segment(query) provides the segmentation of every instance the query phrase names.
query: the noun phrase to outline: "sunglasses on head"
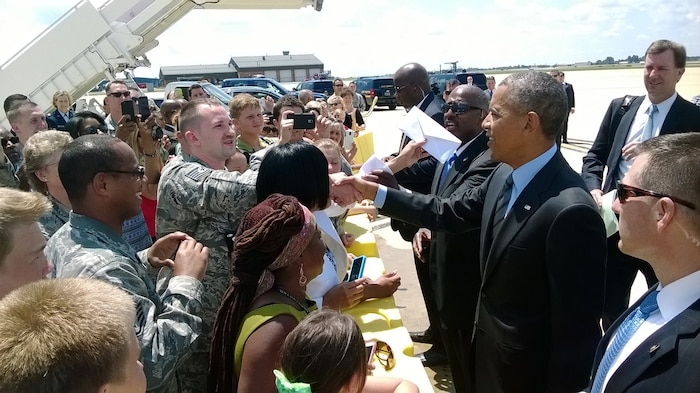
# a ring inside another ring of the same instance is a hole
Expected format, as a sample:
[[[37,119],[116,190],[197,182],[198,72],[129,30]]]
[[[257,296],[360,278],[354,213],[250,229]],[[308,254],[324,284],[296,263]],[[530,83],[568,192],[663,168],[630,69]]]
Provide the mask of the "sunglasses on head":
[[[123,96],[129,98],[131,95],[130,91],[125,91],[123,92],[117,92],[109,93],[110,96],[114,97],[119,98]]]
[[[19,142],[19,138],[16,136],[13,136],[9,137],[4,137],[0,138],[0,143],[3,149],[4,148],[9,144],[10,141],[13,144],[18,144]]]
[[[393,352],[391,348],[387,343],[383,341],[377,340],[376,343],[375,356],[379,362],[383,367],[387,371],[393,369],[396,363],[395,358]]]
[[[454,114],[462,114],[467,112],[471,110],[480,110],[480,108],[474,107],[468,105],[463,103],[454,102],[452,103],[447,103],[442,105],[441,108],[443,113],[447,113],[450,109]]]
[[[636,197],[648,196],[658,198],[662,198],[666,197],[677,203],[685,206],[691,209],[695,210],[695,206],[693,203],[665,194],[647,190],[623,184],[618,180],[616,187],[617,192],[617,196],[621,204],[626,203],[629,198]]]

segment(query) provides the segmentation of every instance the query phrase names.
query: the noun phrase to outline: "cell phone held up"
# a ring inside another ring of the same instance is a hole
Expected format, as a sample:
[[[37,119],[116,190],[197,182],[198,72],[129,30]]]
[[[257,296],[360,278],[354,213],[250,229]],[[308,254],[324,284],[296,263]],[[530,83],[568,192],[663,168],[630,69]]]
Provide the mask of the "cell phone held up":
[[[346,129],[344,130],[343,141],[343,148],[347,150],[351,149],[354,142],[354,131],[351,129]]]
[[[131,121],[137,121],[136,115],[135,113],[134,102],[131,100],[121,101],[121,107],[122,115],[126,116],[126,115],[130,116],[129,119]],[[117,120],[119,119],[114,119]]]
[[[307,129],[314,129],[316,125],[315,124],[315,117],[313,113],[296,113],[294,114],[288,114],[286,119],[294,119],[293,128],[298,130]]]
[[[366,260],[366,256],[358,256],[353,260],[347,281],[351,282],[360,278],[363,276]]]

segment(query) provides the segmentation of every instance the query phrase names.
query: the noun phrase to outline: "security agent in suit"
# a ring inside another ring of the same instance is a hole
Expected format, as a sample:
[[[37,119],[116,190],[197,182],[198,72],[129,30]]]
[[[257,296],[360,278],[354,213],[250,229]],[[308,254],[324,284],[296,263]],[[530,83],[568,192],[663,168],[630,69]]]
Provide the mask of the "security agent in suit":
[[[462,234],[434,231],[421,228],[414,237],[413,246],[415,255],[428,264],[430,280],[440,318],[442,338],[453,378],[453,384],[457,393],[472,391],[467,381],[469,350],[480,283],[479,268],[480,230],[476,229]],[[490,96],[476,86],[456,86],[448,98],[444,107],[446,128],[461,140],[462,144],[455,153],[456,158],[453,162],[439,163],[433,179],[430,194],[445,198],[462,194],[473,188],[480,186],[499,163],[492,160],[487,144],[488,138],[480,125],[488,112]]]
[[[675,87],[685,71],[686,51],[682,45],[668,40],[660,40],[652,43],[646,51],[644,77],[644,82],[647,92],[646,96],[636,97],[631,101],[623,103],[627,97],[614,99],[610,105],[600,127],[598,135],[587,155],[583,159],[582,178],[600,207],[602,195],[614,189],[617,180],[622,179],[629,169],[636,145],[644,139],[659,135],[695,131],[700,131],[700,108],[685,100],[676,93]],[[608,239],[608,255],[606,271],[606,300],[603,326],[606,330],[629,305],[629,292],[639,269],[643,272],[650,287],[657,281],[654,273],[646,262],[620,252],[618,247],[619,235],[615,234]],[[654,114],[649,128],[650,134],[643,135],[649,119],[647,112],[652,104],[656,105],[658,112]],[[603,183],[603,173],[607,166],[607,174]]]
[[[449,199],[407,193],[386,188],[356,177],[348,179],[364,197],[373,199],[383,214],[441,231],[460,232],[481,228],[480,261],[481,284],[471,347],[473,381],[477,392],[577,392],[587,386],[590,367],[601,333],[599,323],[603,308],[605,249],[605,229],[597,209],[579,175],[571,169],[557,149],[555,140],[566,111],[565,93],[558,82],[545,73],[528,71],[509,75],[497,88],[491,102],[490,111],[484,122],[493,159],[503,162],[481,186]]]
[[[550,71],[550,76],[551,75],[557,80],[561,83],[567,97],[567,103],[568,109],[565,120],[562,124],[561,128],[561,132],[557,139],[557,144],[561,146],[562,140],[564,143],[568,143],[567,133],[568,131],[568,123],[569,115],[575,113],[575,95],[574,90],[572,85],[564,81],[565,76],[564,72],[555,69],[555,70]]]
[[[700,359],[700,217],[700,149],[700,133],[685,133],[661,136],[642,142],[630,169],[621,181],[620,192],[613,208],[619,215],[619,248],[624,252],[646,261],[651,265],[659,280],[659,285],[655,286],[618,318],[606,333],[598,348],[592,370],[590,391],[595,393],[638,392],[700,392],[700,374],[696,372]],[[633,326],[629,321],[635,318],[639,304],[646,304],[640,311],[645,311]]]
[[[408,111],[416,106],[442,126],[444,122],[444,115],[442,111],[443,101],[431,91],[428,72],[423,66],[417,63],[408,63],[397,70],[394,75],[397,101]],[[412,339],[433,344],[433,350],[426,355],[426,366],[444,363],[444,356],[440,356],[444,352],[438,331],[440,324],[433,294],[430,285],[428,266],[414,257],[417,275],[425,303],[430,325],[427,331],[412,334]],[[434,158],[428,157],[401,171],[396,173],[396,179],[401,186],[420,193],[429,193],[437,162]],[[399,232],[404,240],[411,241],[418,228],[396,220],[391,220],[391,228]],[[399,151],[411,140],[403,134]],[[435,360],[428,359],[431,354]]]

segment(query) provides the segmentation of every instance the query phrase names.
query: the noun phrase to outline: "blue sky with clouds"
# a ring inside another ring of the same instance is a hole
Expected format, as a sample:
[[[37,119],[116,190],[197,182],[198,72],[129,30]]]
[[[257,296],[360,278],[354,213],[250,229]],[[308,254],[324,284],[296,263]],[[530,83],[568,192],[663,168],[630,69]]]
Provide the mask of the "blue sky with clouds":
[[[284,49],[296,53],[314,53],[335,75],[350,76],[392,73],[405,62],[418,61],[430,69],[437,69],[449,61],[459,61],[459,66],[488,67],[521,64],[562,64],[613,57],[624,58],[633,54],[642,55],[649,43],[655,39],[668,38],[684,44],[690,55],[700,55],[700,0],[592,0],[586,1],[560,0],[495,0],[488,2],[405,0],[325,0],[321,13],[310,9],[284,10],[193,10],[159,37],[159,46],[147,53],[154,67],[137,69],[136,76],[157,76],[160,65],[211,64],[227,63],[230,56],[280,54]],[[30,0],[20,1],[0,0],[0,36],[5,37],[0,61],[4,61],[74,5],[73,0]],[[104,0],[89,0],[98,7]]]

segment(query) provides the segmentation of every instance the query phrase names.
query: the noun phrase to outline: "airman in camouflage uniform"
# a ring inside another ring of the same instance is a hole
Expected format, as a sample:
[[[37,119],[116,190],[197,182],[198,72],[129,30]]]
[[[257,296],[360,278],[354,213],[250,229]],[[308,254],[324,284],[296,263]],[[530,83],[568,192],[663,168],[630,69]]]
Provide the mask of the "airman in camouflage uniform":
[[[182,133],[182,155],[173,159],[164,167],[159,183],[156,222],[157,237],[173,231],[185,231],[210,249],[209,264],[203,280],[204,290],[202,306],[203,332],[202,338],[195,343],[192,356],[185,360],[178,370],[178,377],[182,383],[182,393],[205,392],[209,361],[209,353],[213,326],[218,308],[232,276],[230,253],[227,243],[227,235],[235,234],[242,216],[256,203],[255,186],[258,173],[249,171],[242,174],[226,171],[224,164],[226,159],[235,153],[235,134],[231,126],[227,111],[219,103],[196,99],[183,107],[180,117],[180,129]],[[166,282],[161,279],[158,284],[159,290]]]
[[[2,161],[0,161],[0,186],[5,187],[16,188],[19,186],[19,182],[17,178],[14,173],[14,167],[9,158],[5,154],[1,157]]]

